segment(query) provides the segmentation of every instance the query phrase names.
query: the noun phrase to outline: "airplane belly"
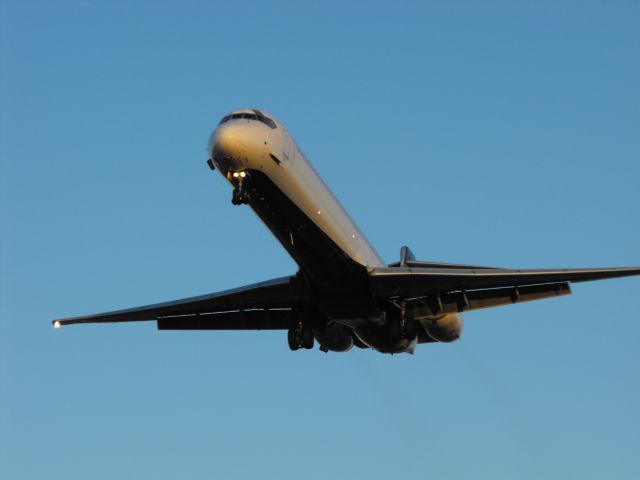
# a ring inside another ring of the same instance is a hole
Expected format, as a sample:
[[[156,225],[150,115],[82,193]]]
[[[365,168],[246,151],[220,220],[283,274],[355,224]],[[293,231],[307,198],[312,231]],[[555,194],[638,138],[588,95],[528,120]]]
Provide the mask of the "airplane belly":
[[[241,172],[259,171],[267,176],[281,192],[345,253],[361,265],[373,268],[385,266],[381,259],[324,183],[284,128],[273,130],[257,122],[246,120],[237,120],[231,123],[226,123],[214,131],[210,139],[210,149],[213,161],[220,171],[235,187],[245,180],[233,177]],[[250,176],[246,181],[251,182]]]
[[[247,189],[249,197],[249,204],[252,209],[265,224],[313,283],[321,287],[322,291],[340,291],[350,295],[356,286],[365,285],[367,278],[365,267],[355,261],[347,254],[292,201],[280,189],[266,173],[258,170],[250,170],[247,174]]]
[[[277,164],[269,165],[263,170],[280,190],[315,224],[355,261],[364,266],[371,267],[384,266],[384,263],[355,224],[346,213],[311,166],[303,155],[299,153],[294,157]]]

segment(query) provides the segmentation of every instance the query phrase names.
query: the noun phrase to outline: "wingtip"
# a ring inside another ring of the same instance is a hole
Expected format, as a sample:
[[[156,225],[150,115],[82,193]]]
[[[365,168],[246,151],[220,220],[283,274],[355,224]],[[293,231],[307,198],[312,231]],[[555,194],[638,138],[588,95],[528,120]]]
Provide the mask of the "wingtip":
[[[61,328],[62,324],[60,320],[55,320],[51,322],[54,329],[58,329]]]

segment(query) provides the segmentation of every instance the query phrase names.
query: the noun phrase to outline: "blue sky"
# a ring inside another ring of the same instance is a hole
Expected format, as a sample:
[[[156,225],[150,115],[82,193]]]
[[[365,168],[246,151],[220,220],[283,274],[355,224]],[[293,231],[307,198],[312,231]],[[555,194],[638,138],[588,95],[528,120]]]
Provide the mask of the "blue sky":
[[[637,308],[640,278],[575,285],[570,297],[469,313],[460,343],[421,346],[414,355],[385,356],[369,351],[334,354],[288,351],[284,333],[157,332],[152,324],[80,326],[53,331],[51,318],[90,313],[216,291],[295,272],[295,265],[249,209],[231,206],[229,184],[206,168],[206,137],[226,111],[247,106],[265,109],[285,123],[304,151],[385,260],[396,261],[401,244],[409,244],[420,259],[519,267],[623,266],[640,264],[640,35],[638,2],[38,2],[1,0],[0,13],[0,477],[9,479],[218,478],[388,478],[399,473],[418,478],[639,478],[640,329]]]

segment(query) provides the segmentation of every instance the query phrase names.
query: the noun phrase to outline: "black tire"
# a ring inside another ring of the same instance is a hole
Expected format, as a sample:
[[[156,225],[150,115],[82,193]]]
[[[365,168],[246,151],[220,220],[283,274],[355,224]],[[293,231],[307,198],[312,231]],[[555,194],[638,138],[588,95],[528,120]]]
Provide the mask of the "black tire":
[[[389,318],[389,334],[392,342],[398,342],[402,337],[402,332],[400,318],[396,317]]]
[[[297,337],[297,333],[296,329],[288,329],[288,333],[287,337],[288,339],[288,343],[290,350],[295,351],[299,349],[299,346]]]
[[[405,318],[404,333],[405,338],[409,340],[413,340],[416,338],[417,334],[417,327],[416,320],[412,318]]]
[[[311,328],[307,326],[303,326],[301,334],[302,340],[302,344],[303,348],[308,349],[312,349],[314,345],[314,337],[313,333],[312,328]]]

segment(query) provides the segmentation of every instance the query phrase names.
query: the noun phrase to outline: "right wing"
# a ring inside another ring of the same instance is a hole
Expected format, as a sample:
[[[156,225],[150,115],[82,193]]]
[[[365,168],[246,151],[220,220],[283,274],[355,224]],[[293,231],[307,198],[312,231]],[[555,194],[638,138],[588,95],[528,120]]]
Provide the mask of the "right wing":
[[[72,324],[141,321],[157,321],[158,329],[175,329],[179,330],[202,329],[230,330],[269,329],[288,329],[294,320],[293,310],[307,307],[309,303],[305,295],[295,284],[295,277],[284,277],[225,291],[145,306],[85,316],[66,318],[52,321],[54,327]]]
[[[407,261],[405,267],[386,267],[373,269],[370,273],[370,280],[375,293],[384,298],[406,300],[412,309],[420,309],[420,314],[429,315],[436,315],[496,306],[563,295],[570,293],[569,282],[580,282],[636,275],[640,275],[640,267],[619,268],[565,269],[553,269],[521,270],[466,266],[445,267],[441,264],[431,264],[424,262]]]
[[[395,296],[414,297],[429,294],[445,293],[458,290],[471,290],[546,284],[564,282],[579,282],[636,275],[640,275],[640,267],[575,269],[514,269],[463,267],[458,268],[400,267],[383,267],[373,269],[370,275],[374,282],[374,288],[377,293],[385,297]]]

